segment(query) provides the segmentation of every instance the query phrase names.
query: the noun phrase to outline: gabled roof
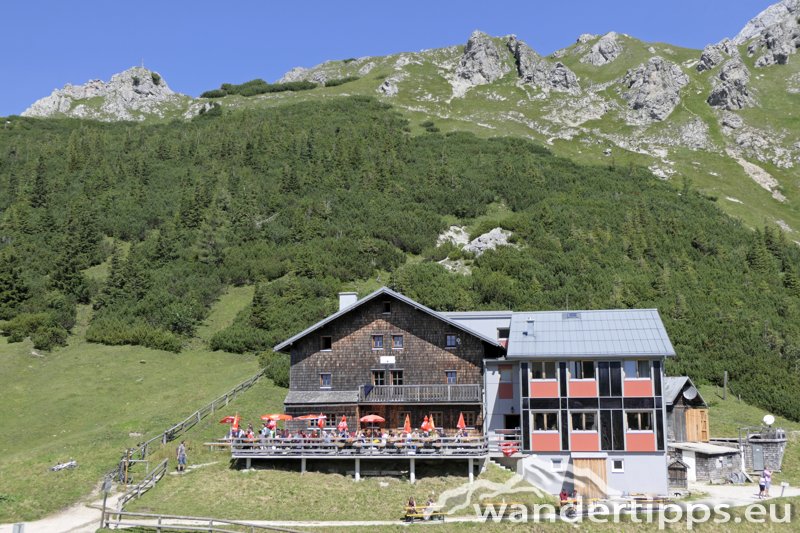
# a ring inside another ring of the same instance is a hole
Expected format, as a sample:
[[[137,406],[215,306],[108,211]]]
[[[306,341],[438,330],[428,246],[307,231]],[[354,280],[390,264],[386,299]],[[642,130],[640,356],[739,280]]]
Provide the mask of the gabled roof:
[[[693,390],[703,404],[706,404],[704,400],[688,376],[669,376],[664,378],[663,383],[663,396],[667,405],[673,405],[681,393],[686,389],[688,392]],[[689,388],[687,390],[687,384]]]
[[[507,355],[509,359],[519,359],[557,357],[653,356],[674,356],[675,352],[656,309],[624,309],[618,310],[516,312],[512,315]]]
[[[453,327],[477,338],[493,346],[502,347],[500,343],[496,339],[489,337],[458,323],[435,311],[409,298],[386,287],[382,287],[377,290],[347,307],[340,310],[274,347],[274,351],[281,351],[307,335],[366,303],[380,296],[390,296],[443,322]]]

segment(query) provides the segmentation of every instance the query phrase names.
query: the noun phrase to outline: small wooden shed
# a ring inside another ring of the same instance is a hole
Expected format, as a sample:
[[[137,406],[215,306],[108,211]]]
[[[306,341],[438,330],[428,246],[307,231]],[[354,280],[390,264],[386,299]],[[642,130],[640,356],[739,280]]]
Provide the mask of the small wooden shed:
[[[665,377],[663,393],[667,412],[667,442],[708,442],[710,437],[709,430],[708,406],[688,376]]]
[[[670,489],[679,489],[688,490],[688,476],[687,478],[688,465],[679,459],[672,459],[668,465],[668,477]]]

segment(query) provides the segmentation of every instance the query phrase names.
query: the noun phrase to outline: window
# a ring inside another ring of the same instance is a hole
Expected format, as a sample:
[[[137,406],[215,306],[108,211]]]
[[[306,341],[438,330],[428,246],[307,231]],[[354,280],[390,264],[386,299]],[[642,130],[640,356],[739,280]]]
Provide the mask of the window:
[[[463,413],[466,426],[469,427],[473,427],[476,425],[477,417],[476,413],[473,411],[464,411]]]
[[[532,363],[532,373],[533,379],[556,379],[556,363],[552,361],[536,361]]]
[[[413,418],[411,417],[411,413],[408,411],[401,411],[399,412],[398,413],[398,418],[397,422],[396,427],[400,428],[404,427],[406,417],[408,416],[409,418],[412,422],[412,427],[413,425]]]
[[[551,470],[555,472],[558,472],[563,470],[563,460],[559,458],[560,459],[552,459],[551,462]]]
[[[386,301],[382,302],[382,313],[385,314],[390,314],[391,312],[391,302],[389,301]]]
[[[373,335],[372,338],[372,349],[377,350],[383,349],[383,335]]]
[[[627,412],[627,427],[628,431],[653,431],[652,418],[652,413],[648,411],[644,412]]]
[[[381,386],[386,385],[386,379],[384,370],[372,370],[372,384],[376,386]]]
[[[326,413],[325,424],[324,422],[325,427],[336,427],[341,419],[341,414],[331,413]]]
[[[457,371],[453,370],[447,370],[449,371],[445,371],[446,377],[446,383],[449,384],[457,384]]]
[[[403,349],[404,345],[404,342],[403,335],[393,335],[392,338],[392,349]]]
[[[456,334],[447,334],[446,337],[446,348],[456,348],[459,343],[459,340]]]
[[[320,388],[329,388],[331,387],[331,383],[332,377],[331,373],[321,373],[320,376]]]
[[[649,360],[626,360],[624,363],[624,370],[626,379],[643,378],[651,378],[651,366]]]
[[[613,459],[612,462],[612,472],[617,473],[624,473],[624,460],[622,459]]]
[[[558,412],[538,412],[534,414],[534,431],[558,431]]]
[[[502,383],[512,383],[513,377],[513,365],[500,365],[498,368],[500,375],[498,380]]]
[[[597,431],[596,417],[596,413],[594,412],[571,413],[572,425],[572,429],[576,431]]]
[[[323,351],[328,351],[332,350],[332,337],[330,336],[322,336],[321,338],[321,342],[320,349]]]
[[[595,366],[593,361],[569,361],[569,367],[571,379],[595,379]]]
[[[403,385],[403,370],[392,370],[390,371],[391,377],[391,384],[396,386],[401,385]]]
[[[497,328],[497,336],[498,340],[506,340],[509,338],[510,332],[510,328]]]

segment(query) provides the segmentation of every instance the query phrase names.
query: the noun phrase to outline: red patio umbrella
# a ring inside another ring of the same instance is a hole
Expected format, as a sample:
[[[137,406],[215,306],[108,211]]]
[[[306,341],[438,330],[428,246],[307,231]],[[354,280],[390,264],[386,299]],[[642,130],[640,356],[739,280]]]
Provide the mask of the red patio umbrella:
[[[238,413],[234,416],[227,416],[220,420],[220,423],[225,424],[232,424],[232,428],[234,429],[238,429],[240,418],[238,414]]]
[[[423,422],[420,427],[424,432],[429,432],[430,430],[430,423],[428,419],[428,418],[427,414],[424,418]]]
[[[328,417],[322,414],[307,414],[309,415],[304,415],[295,417],[294,419],[297,420],[316,420],[320,418],[324,419]]]
[[[345,415],[342,415],[341,421],[339,423],[337,427],[339,431],[347,431],[348,427],[347,424],[347,420]]]
[[[410,415],[407,414],[406,418],[405,419],[403,431],[406,433],[411,433],[412,431],[411,423],[410,419]]]
[[[459,418],[457,423],[457,427],[458,429],[462,429],[466,428],[466,424],[464,418],[463,413],[464,412],[460,413]]]
[[[433,415],[431,414],[429,418],[429,431],[431,431],[432,432],[436,430],[436,427],[434,421]]]
[[[293,418],[292,416],[285,414],[266,414],[261,416],[261,420],[284,421],[292,420]]]
[[[379,415],[371,414],[360,418],[360,422],[365,423],[373,424],[377,424],[384,423],[385,419]]]
[[[327,417],[323,416],[321,416],[318,418],[317,425],[321,430],[324,429],[326,422]]]

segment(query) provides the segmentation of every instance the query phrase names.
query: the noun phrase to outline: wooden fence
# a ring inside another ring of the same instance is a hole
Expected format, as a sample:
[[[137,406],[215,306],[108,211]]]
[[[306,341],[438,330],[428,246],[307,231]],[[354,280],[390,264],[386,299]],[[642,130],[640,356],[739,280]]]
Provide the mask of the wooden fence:
[[[209,415],[226,406],[238,395],[252,387],[263,375],[266,370],[262,369],[252,377],[237,385],[227,392],[196,411],[183,420],[175,424],[166,430],[133,448],[126,451],[115,468],[107,473],[106,477],[127,483],[127,469],[132,459],[144,460],[151,450],[151,445],[156,444],[163,445],[175,439]]]
[[[131,487],[122,495],[118,501],[118,509],[122,510],[126,504],[132,500],[137,499],[145,492],[151,488],[166,474],[168,461],[169,460],[165,459],[145,476],[142,481]]]
[[[134,527],[140,530],[170,531],[174,530],[181,531],[193,531],[231,533],[266,531],[278,531],[290,533],[298,533],[294,530],[274,526],[262,525],[241,521],[214,518],[145,513],[109,510],[105,516],[102,526],[109,529],[125,529]]]

